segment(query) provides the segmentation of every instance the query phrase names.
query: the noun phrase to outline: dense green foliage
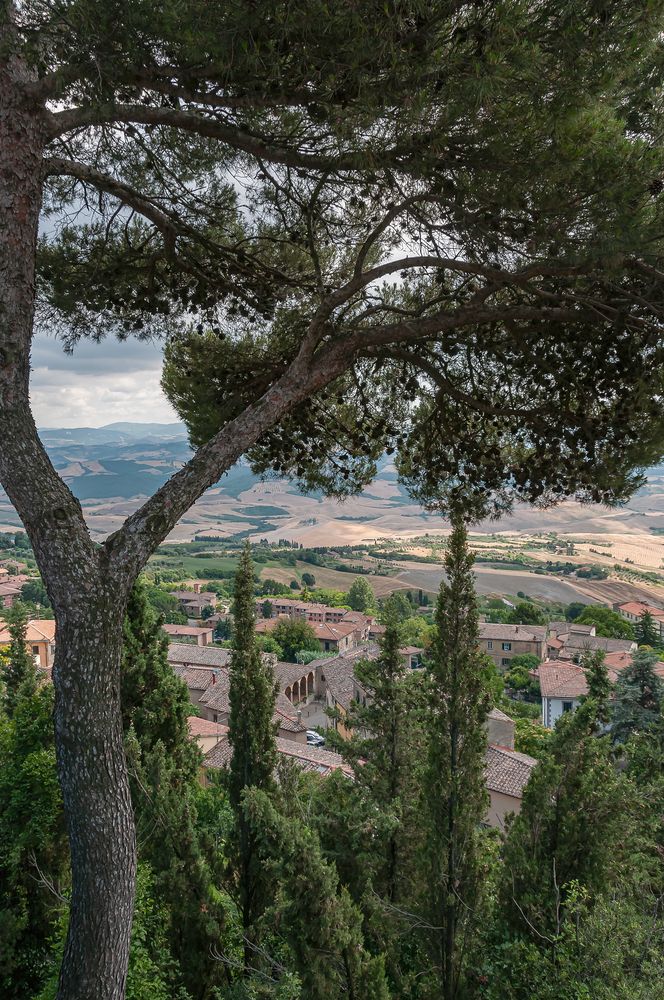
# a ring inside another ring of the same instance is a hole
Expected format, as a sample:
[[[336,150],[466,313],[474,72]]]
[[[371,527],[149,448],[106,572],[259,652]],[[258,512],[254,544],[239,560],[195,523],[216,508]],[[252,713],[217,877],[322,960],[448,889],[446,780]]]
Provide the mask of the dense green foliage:
[[[375,606],[375,597],[372,589],[368,581],[358,576],[353,582],[348,593],[348,603],[353,610],[361,612],[366,612]]]
[[[576,624],[595,625],[597,635],[607,637],[634,640],[634,630],[631,624],[618,613],[602,605],[587,605],[575,619]]]
[[[541,625],[545,624],[545,618],[541,610],[535,605],[530,602],[522,601],[517,604],[510,612],[507,618],[507,622],[511,624],[518,624]]]
[[[660,645],[660,639],[659,628],[655,621],[651,612],[646,609],[641,614],[634,630],[636,640],[639,645],[656,646]]]
[[[271,632],[271,636],[281,648],[284,660],[288,662],[297,662],[298,652],[307,651],[315,652],[320,650],[320,645],[313,628],[305,619],[293,618],[286,621],[280,621]]]
[[[34,659],[27,647],[26,640],[27,612],[19,601],[10,610],[6,619],[11,640],[7,652],[7,660],[2,672],[4,709],[10,718],[23,697],[37,691],[38,677]]]
[[[255,957],[256,922],[263,914],[271,894],[258,839],[244,810],[244,794],[249,789],[259,789],[268,793],[273,790],[277,756],[275,742],[276,726],[273,721],[276,693],[276,688],[272,670],[262,656],[255,637],[255,610],[253,594],[253,567],[248,543],[243,550],[235,580],[234,620],[229,693],[230,709],[228,738],[233,751],[228,778],[229,801],[235,815],[234,842],[236,856],[238,905],[245,939],[245,969],[250,969]]]
[[[632,663],[621,672],[616,685],[612,732],[614,739],[619,742],[625,742],[634,732],[646,730],[655,725],[661,717],[664,709],[664,681],[655,671],[655,666],[659,659],[658,655],[651,650],[639,649],[633,658]]]
[[[485,726],[491,701],[484,679],[483,658],[478,649],[478,617],[472,570],[473,557],[468,552],[466,530],[460,519],[454,524],[445,559],[447,583],[442,582],[436,609],[437,632],[431,649],[427,721],[431,733],[424,782],[427,792],[425,802],[427,834],[425,840],[426,900],[425,909],[430,929],[427,937],[428,951],[439,978],[441,994],[446,1000],[459,996],[466,978],[466,958],[462,943],[482,911],[482,848],[478,829],[488,806],[483,777],[487,744]]]

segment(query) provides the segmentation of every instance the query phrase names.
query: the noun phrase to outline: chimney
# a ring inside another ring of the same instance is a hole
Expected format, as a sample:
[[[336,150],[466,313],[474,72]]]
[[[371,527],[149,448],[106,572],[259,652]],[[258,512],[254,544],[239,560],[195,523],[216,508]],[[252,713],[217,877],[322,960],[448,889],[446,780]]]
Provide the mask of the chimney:
[[[302,713],[301,709],[298,708],[296,713],[297,721],[298,725],[301,725],[302,719]]]

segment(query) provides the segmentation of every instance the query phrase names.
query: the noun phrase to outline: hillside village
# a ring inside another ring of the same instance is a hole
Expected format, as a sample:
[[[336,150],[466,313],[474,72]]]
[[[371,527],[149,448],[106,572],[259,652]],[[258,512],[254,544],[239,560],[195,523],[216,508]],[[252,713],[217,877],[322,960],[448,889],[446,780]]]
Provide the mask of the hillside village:
[[[486,816],[487,825],[503,830],[509,816],[519,812],[523,793],[537,759],[521,750],[516,721],[538,706],[538,724],[548,733],[561,716],[578,708],[588,693],[586,657],[601,652],[612,686],[631,663],[638,648],[637,640],[599,635],[595,624],[553,619],[543,625],[491,622],[480,616],[477,646],[507,682],[501,708],[494,707],[488,715],[485,779],[490,801]],[[352,771],[337,750],[326,747],[326,740],[349,740],[353,731],[345,724],[354,704],[367,704],[367,693],[356,676],[356,663],[378,659],[385,629],[378,610],[368,613],[277,593],[255,597],[255,632],[260,642],[272,636],[281,626],[306,622],[314,648],[300,651],[292,662],[279,659],[272,651],[261,655],[274,676],[277,691],[274,712],[278,752],[304,770],[326,775],[338,771],[352,778]],[[174,674],[186,684],[192,709],[188,722],[190,734],[203,753],[201,780],[207,781],[206,772],[228,767],[231,752],[228,741],[231,641],[218,639],[232,632],[232,602],[214,590],[206,590],[204,581],[187,581],[183,584],[163,586],[163,594],[180,609],[182,621],[161,623],[168,641],[167,658]],[[25,647],[46,679],[50,681],[56,647],[55,621],[34,616],[25,622]],[[0,564],[0,596],[6,613],[24,603],[23,587],[36,581],[25,562],[5,558]],[[644,602],[626,601],[609,609],[634,628],[646,615],[663,650],[662,659],[655,664],[655,674],[664,680],[664,609]],[[427,645],[404,645],[400,649],[404,671],[419,671],[427,665]],[[527,662],[528,694],[509,686],[510,676]],[[0,626],[0,652],[9,648],[12,638],[9,625]],[[429,621],[430,606],[420,608],[420,622]],[[369,589],[371,604],[377,604]],[[338,599],[349,599],[342,591]]]

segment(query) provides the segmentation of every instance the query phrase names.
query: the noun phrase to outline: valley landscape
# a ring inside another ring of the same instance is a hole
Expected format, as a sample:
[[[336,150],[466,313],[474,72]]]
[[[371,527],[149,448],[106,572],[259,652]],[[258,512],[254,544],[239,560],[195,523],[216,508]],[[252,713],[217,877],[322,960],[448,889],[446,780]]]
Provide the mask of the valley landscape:
[[[479,559],[475,568],[479,594],[513,595],[520,591],[540,600],[567,603],[574,601],[610,603],[621,600],[647,599],[664,604],[664,466],[648,470],[648,483],[624,507],[609,509],[569,502],[545,511],[520,505],[510,517],[473,526],[470,541]],[[173,531],[169,542],[209,541],[212,550],[240,537],[273,542],[284,538],[307,547],[352,546],[367,552],[368,568],[372,562],[370,547],[388,548],[390,556],[389,575],[372,575],[372,584],[378,596],[403,587],[435,592],[442,576],[439,543],[450,529],[445,519],[414,504],[398,481],[392,462],[384,460],[374,481],[358,496],[344,502],[300,493],[294,483],[276,479],[263,481],[241,462],[195,504]],[[187,460],[190,453],[184,424],[117,423],[98,428],[44,429],[40,435],[59,473],[80,499],[93,537],[101,541]],[[546,572],[548,560],[604,568],[609,574],[605,580]],[[4,493],[0,493],[0,530],[10,530],[21,523]],[[347,587],[349,575],[327,568],[319,573],[320,586]],[[288,569],[264,571],[277,579]]]

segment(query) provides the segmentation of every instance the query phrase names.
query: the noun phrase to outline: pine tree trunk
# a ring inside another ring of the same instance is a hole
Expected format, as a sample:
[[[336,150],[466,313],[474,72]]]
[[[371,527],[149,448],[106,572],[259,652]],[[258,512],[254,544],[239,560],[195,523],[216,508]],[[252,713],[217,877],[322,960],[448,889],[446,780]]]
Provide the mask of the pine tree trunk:
[[[96,599],[86,599],[83,609],[68,609],[58,616],[57,652],[54,673],[56,688],[55,724],[58,765],[68,825],[74,879],[69,931],[61,973],[59,997],[68,1000],[88,998],[111,1000],[123,997],[133,909],[135,869],[135,843],[134,824],[123,744],[120,705],[120,669],[123,609],[111,595],[101,592]]]
[[[38,437],[29,404],[30,347],[33,327],[35,291],[35,250],[42,195],[42,159],[46,134],[45,111],[30,102],[32,75],[15,52],[11,3],[0,0],[0,480],[27,530],[56,615],[57,649],[54,673],[56,749],[72,855],[72,896],[70,922],[58,996],[64,1000],[121,1000],[124,995],[133,904],[135,868],[135,836],[122,739],[119,697],[119,673],[124,605],[131,582],[108,573],[104,552],[92,543],[80,507],[51,464]]]

